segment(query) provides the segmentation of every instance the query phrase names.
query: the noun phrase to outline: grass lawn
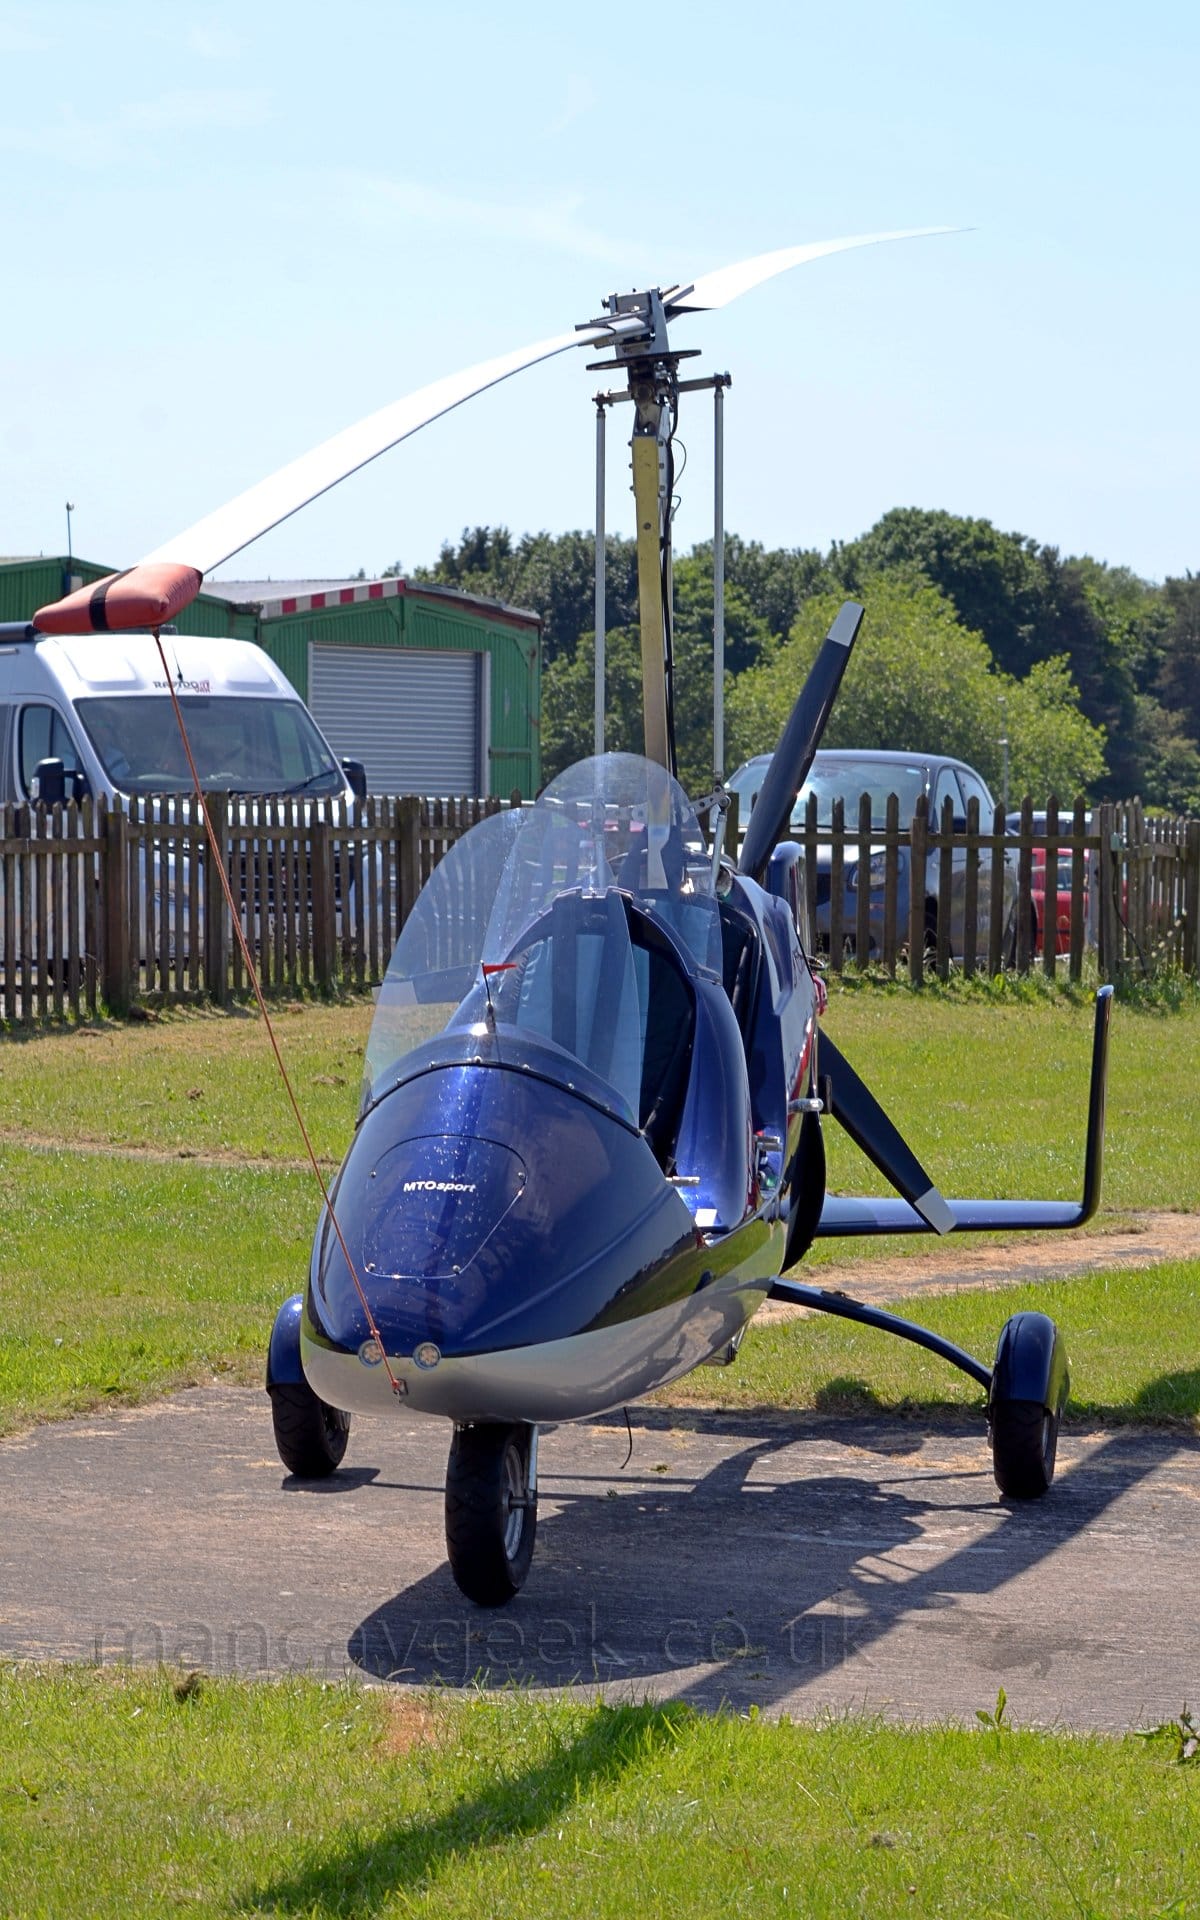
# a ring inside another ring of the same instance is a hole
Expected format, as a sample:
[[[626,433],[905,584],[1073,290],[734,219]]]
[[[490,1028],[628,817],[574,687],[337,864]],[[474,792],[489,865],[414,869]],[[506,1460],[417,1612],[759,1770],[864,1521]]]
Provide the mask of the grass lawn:
[[[52,1140],[63,1145],[98,1144],[193,1154],[235,1153],[238,1157],[300,1160],[305,1154],[261,1018],[253,1011],[224,1014],[188,1011],[130,1023],[109,1022],[42,1033],[0,1035],[0,1138]],[[336,1164],[346,1149],[357,1110],[371,1003],[366,1000],[345,1005],[286,1003],[272,1012],[281,1050],[318,1155]]]
[[[1066,1416],[1109,1422],[1152,1421],[1200,1424],[1200,1261],[1182,1261],[1147,1269],[1093,1273],[1035,1284],[927,1295],[896,1308],[990,1364],[1002,1324],[1012,1313],[1031,1308],[1050,1314],[1063,1331],[1071,1366],[1071,1396]],[[752,1323],[733,1366],[697,1369],[658,1397],[669,1404],[732,1407],[764,1406],[852,1413],[883,1409],[927,1415],[984,1404],[977,1383],[933,1356],[877,1330],[818,1315]]]
[[[259,1379],[272,1318],[280,1301],[303,1285],[319,1202],[259,1018],[187,1011],[151,1021],[0,1038],[0,1186],[6,1231],[0,1244],[0,1431],[116,1398],[133,1399],[229,1371],[237,1379]],[[1072,1197],[1079,1190],[1091,1017],[1086,995],[910,991],[834,985],[827,1022],[948,1193]],[[1200,995],[1175,1011],[1118,1005],[1113,1022],[1105,1208],[1111,1215],[1139,1207],[1200,1207],[1200,1157],[1193,1148],[1195,1089],[1200,1082]],[[919,1405],[952,1405],[975,1390],[944,1367],[877,1334],[826,1325],[753,1333],[733,1370],[704,1370],[673,1397],[811,1405],[851,1392]],[[1150,1412],[1146,1383],[1190,1364],[1196,1275],[1180,1268],[1157,1283],[1167,1291],[1153,1314],[1138,1311],[1149,1276],[1111,1276],[1111,1295],[1037,1289],[1067,1330],[1080,1405]],[[370,1005],[294,1003],[278,1010],[279,1039],[319,1155],[334,1166],[353,1131]],[[971,1297],[929,1305],[931,1322],[988,1358],[1010,1301]],[[884,1183],[835,1125],[829,1126],[831,1186],[881,1192]],[[805,1266],[806,1274],[862,1254],[911,1253],[928,1243],[914,1236],[891,1241],[821,1243]],[[1093,1375],[1087,1328],[1116,1326],[1107,1373]],[[1190,1398],[1178,1385],[1166,1395],[1173,1412]],[[1179,1329],[1173,1361],[1164,1326]]]
[[[270,1685],[113,1670],[14,1671],[0,1674],[0,1911],[30,1920],[128,1920],[139,1915],[347,1915],[531,1916],[746,1915],[1092,1916],[1194,1914],[1200,1766],[1180,1762],[1182,1728],[1149,1739],[1059,1736],[999,1728],[901,1730],[855,1718],[815,1727],[695,1713],[682,1706],[588,1706],[528,1699],[427,1699],[296,1681]]]
[[[0,1148],[0,1198],[6,1227],[0,1249],[0,1434],[39,1419],[82,1411],[108,1399],[129,1401],[226,1373],[243,1380],[261,1380],[272,1319],[279,1303],[303,1284],[318,1203],[310,1173],[227,1164],[161,1163],[133,1158]]]
[[[1082,993],[999,993],[840,986],[833,982],[826,1025],[888,1109],[944,1193],[1075,1198],[1081,1183],[1092,1022],[1090,997]],[[0,1040],[0,1137],[41,1139],[295,1160],[303,1153],[259,1017],[187,1012],[125,1025],[116,1023]],[[1105,1197],[1106,1209],[1200,1208],[1200,1154],[1191,1151],[1200,1071],[1200,994],[1188,994],[1178,1011],[1118,1003],[1112,1021]],[[280,1044],[319,1155],[340,1160],[354,1126],[371,1005],[366,1001],[337,1006],[286,1003],[277,1015]],[[883,1193],[887,1186],[835,1125],[827,1128],[831,1186]]]

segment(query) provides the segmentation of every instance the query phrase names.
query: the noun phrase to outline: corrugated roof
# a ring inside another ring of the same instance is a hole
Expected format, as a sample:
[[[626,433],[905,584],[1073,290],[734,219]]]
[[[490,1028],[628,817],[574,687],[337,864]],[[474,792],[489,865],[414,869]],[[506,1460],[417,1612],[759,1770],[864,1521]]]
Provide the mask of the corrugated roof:
[[[210,579],[205,582],[205,590],[219,597],[241,604],[257,604],[282,598],[334,590],[364,583],[351,578],[331,577],[332,578],[239,580],[223,579]]]
[[[319,608],[402,595],[440,599],[502,618],[540,626],[541,618],[537,613],[498,600],[466,593],[445,585],[409,581],[403,577],[391,576],[369,581],[355,578],[303,579],[271,579],[252,581],[205,579],[204,592],[242,606],[254,606],[270,618],[287,613],[313,611],[313,602]]]

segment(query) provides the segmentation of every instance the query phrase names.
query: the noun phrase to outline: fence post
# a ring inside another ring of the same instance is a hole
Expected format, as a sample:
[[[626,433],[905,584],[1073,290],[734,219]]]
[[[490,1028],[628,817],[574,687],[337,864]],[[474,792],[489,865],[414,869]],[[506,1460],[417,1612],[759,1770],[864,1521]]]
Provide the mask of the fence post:
[[[908,958],[910,983],[921,986],[924,978],[925,908],[927,854],[927,795],[921,794],[917,799],[911,824],[910,835]]]
[[[1121,969],[1119,913],[1120,857],[1115,847],[1117,810],[1113,803],[1105,802],[1099,807],[1098,892],[1098,966],[1102,981],[1112,983],[1119,978]]]
[[[935,825],[938,835],[938,895],[936,925],[936,968],[938,977],[944,982],[949,979],[952,949],[952,912],[954,901],[953,875],[954,837],[954,802],[948,794],[943,803],[940,822],[935,818]]]
[[[818,878],[817,861],[818,833],[817,796],[811,791],[806,801],[802,835],[802,842],[804,849],[804,926],[802,933],[808,953],[815,957],[817,953],[817,910]]]
[[[110,1010],[117,1015],[127,1014],[132,998],[132,956],[130,950],[130,933],[128,851],[129,841],[128,825],[123,805],[119,797],[108,807],[102,799],[97,806],[97,822],[103,849],[101,858],[103,913],[102,995]]]
[[[887,796],[885,832],[885,871],[883,921],[883,965],[889,979],[895,980],[897,946],[898,942],[897,915],[899,850],[900,840],[898,795],[892,793]],[[814,805],[816,796],[810,796]]]
[[[968,799],[965,830],[967,839],[965,862],[963,905],[962,969],[964,978],[971,979],[976,971],[978,948],[978,909],[980,806],[978,795]]]
[[[421,797],[414,795],[404,795],[399,798],[396,807],[397,875],[398,885],[397,934],[402,929],[420,890],[420,851]]]
[[[227,919],[227,909],[221,875],[227,864],[229,797],[227,793],[215,792],[208,796],[207,809],[219,855],[219,860],[206,836],[203,841],[204,874],[203,927],[204,980],[206,993],[217,1005],[224,1005],[229,998],[229,943],[232,932]],[[204,832],[198,808],[194,817],[201,832]]]
[[[833,800],[831,808],[831,847],[829,921],[829,951],[828,962],[831,972],[840,975],[844,968],[845,955],[844,920],[845,893],[844,872],[845,805],[843,796],[839,796]]]
[[[314,808],[310,826],[310,869],[314,983],[318,991],[331,992],[336,984],[336,908],[333,863],[333,826],[327,807]]]
[[[1042,942],[1042,972],[1047,979],[1054,979],[1056,975],[1058,928],[1059,809],[1057,794],[1048,795],[1046,810],[1046,843],[1043,859],[1043,906],[1041,932]]]
[[[860,794],[858,817],[856,907],[855,926],[855,964],[862,971],[868,966],[870,958],[870,915],[872,903],[872,890],[870,885],[872,808],[872,799],[868,792]]]
[[[1186,826],[1182,895],[1184,918],[1183,951],[1183,966],[1186,973],[1194,975],[1200,972],[1200,847],[1200,821],[1189,821]]]

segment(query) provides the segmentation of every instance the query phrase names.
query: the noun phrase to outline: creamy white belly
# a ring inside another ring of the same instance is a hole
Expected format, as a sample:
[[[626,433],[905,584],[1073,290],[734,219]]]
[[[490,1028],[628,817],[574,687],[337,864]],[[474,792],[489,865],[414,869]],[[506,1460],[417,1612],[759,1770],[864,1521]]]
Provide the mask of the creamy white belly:
[[[332,1352],[301,1335],[304,1372],[315,1392],[327,1403],[354,1412],[376,1412],[392,1407],[459,1420],[521,1421],[539,1425],[590,1417],[639,1399],[704,1362],[736,1337],[762,1301],[771,1276],[734,1273],[700,1292],[640,1317],[562,1339],[472,1357],[443,1359],[431,1369],[420,1369],[408,1355],[388,1355],[392,1370],[407,1391],[397,1398],[381,1363],[367,1364],[357,1355]],[[753,1265],[761,1270],[764,1250],[760,1248]]]

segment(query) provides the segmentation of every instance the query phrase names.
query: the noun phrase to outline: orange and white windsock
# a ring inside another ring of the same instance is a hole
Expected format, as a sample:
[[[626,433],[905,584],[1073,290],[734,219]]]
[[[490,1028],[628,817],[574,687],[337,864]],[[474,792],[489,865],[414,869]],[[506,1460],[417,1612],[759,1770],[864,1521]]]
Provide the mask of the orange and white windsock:
[[[38,610],[32,618],[36,631],[50,635],[72,635],[145,628],[158,629],[172,620],[199,593],[203,577],[196,568],[176,563],[143,563],[124,572],[110,575]]]

